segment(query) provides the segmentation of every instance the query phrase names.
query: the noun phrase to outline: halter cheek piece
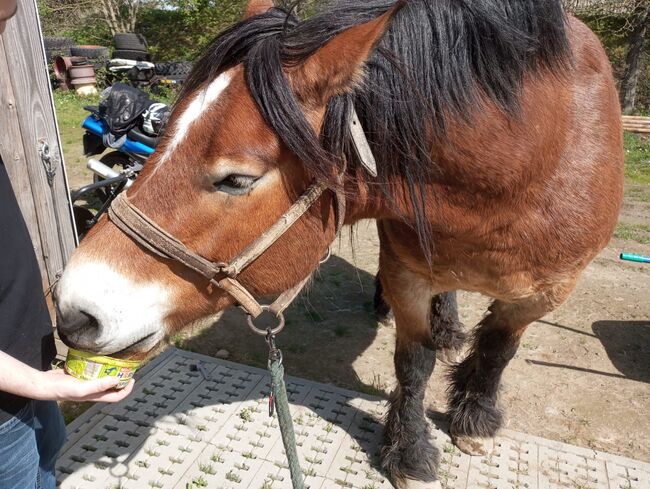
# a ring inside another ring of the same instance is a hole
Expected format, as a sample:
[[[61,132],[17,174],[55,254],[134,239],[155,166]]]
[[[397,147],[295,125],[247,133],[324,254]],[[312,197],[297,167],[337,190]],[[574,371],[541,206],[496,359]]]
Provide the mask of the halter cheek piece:
[[[108,211],[109,219],[130,238],[158,256],[176,261],[202,275],[213,285],[223,290],[232,296],[241,308],[247,312],[249,327],[256,333],[262,335],[274,335],[280,332],[284,326],[283,312],[293,301],[302,290],[310,278],[311,274],[291,288],[282,293],[269,305],[261,305],[237,279],[239,274],[266,251],[301,217],[305,214],[327,189],[323,184],[313,183],[283,215],[271,227],[228,263],[210,261],[187,248],[184,244],[161,228],[143,212],[130,202],[125,191],[117,196]],[[359,162],[373,178],[377,176],[377,167],[375,159],[356,112],[353,108],[349,120],[349,131],[355,152]],[[335,237],[339,235],[344,222],[346,207],[345,197],[341,189],[332,190],[336,204],[336,230]],[[257,328],[252,321],[265,311],[273,313],[278,319],[278,325],[270,331]],[[345,171],[345,163],[340,181]]]
[[[130,238],[158,256],[176,261],[204,276],[210,283],[231,295],[248,315],[248,324],[255,333],[266,335],[268,331],[256,328],[252,321],[264,311],[268,311],[277,316],[279,323],[270,333],[277,334],[284,326],[283,312],[299,294],[309,280],[311,274],[293,287],[285,291],[271,305],[261,305],[237,279],[238,275],[261,255],[286,232],[298,219],[304,215],[326,190],[325,186],[314,183],[298,199],[271,227],[228,263],[210,261],[188,249],[185,245],[160,227],[129,200],[125,192],[121,193],[113,202],[108,212],[109,219]],[[335,236],[339,234],[343,224],[345,213],[345,198],[342,191],[333,191],[335,195],[337,228]]]

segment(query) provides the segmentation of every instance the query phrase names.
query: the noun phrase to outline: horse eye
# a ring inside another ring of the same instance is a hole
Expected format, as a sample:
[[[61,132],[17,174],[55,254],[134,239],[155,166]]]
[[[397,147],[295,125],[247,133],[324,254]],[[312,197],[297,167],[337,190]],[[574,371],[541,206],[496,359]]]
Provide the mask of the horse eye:
[[[243,195],[249,193],[253,185],[259,178],[247,175],[232,174],[219,181],[214,183],[214,187],[218,191],[224,192],[233,195]]]

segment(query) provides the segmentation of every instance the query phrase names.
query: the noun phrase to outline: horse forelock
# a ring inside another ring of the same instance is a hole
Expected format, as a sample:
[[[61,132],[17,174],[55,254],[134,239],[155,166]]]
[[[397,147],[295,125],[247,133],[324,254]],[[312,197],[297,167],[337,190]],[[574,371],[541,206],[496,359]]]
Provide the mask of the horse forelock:
[[[471,120],[473,114],[486,99],[508,114],[517,114],[523,81],[526,75],[550,71],[560,72],[569,64],[570,52],[561,0],[442,0],[435,2],[412,0],[394,16],[386,33],[366,64],[361,83],[330,99],[319,135],[307,120],[287,73],[288,69],[301,64],[339,33],[353,26],[367,22],[388,10],[394,3],[383,0],[351,0],[326,9],[307,20],[299,21],[286,9],[277,7],[232,26],[219,35],[200,59],[184,87],[180,100],[190,97],[205,84],[233,66],[243,64],[249,90],[263,118],[303,164],[308,174],[321,181],[332,181],[345,159],[351,174],[361,175],[347,128],[352,107],[356,108],[377,162],[379,175],[373,182],[393,201],[391,180],[398,176],[407,186],[414,225],[424,249],[429,249],[430,234],[425,213],[426,187],[439,170],[431,155],[433,142],[444,138],[446,126],[453,119]]]

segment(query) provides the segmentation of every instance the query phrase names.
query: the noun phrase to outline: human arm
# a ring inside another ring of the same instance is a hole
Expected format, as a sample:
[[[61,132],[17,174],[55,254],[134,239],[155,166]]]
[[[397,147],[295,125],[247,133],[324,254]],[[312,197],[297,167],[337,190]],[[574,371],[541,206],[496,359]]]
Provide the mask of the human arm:
[[[113,377],[106,377],[96,380],[82,381],[68,375],[61,369],[44,372],[37,370],[5,353],[0,350],[0,390],[16,395],[37,400],[117,402],[127,397],[133,388],[133,380],[123,390],[114,390],[119,380]]]

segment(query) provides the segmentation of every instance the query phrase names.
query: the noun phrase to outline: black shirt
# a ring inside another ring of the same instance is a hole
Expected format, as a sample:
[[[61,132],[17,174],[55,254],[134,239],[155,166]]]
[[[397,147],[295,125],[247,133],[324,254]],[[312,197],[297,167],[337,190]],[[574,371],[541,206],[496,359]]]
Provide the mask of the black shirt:
[[[32,242],[12,189],[4,164],[0,157],[0,350],[5,353],[39,370],[48,370],[56,354],[52,325],[43,292],[41,277]],[[6,422],[26,404],[26,399],[0,391],[0,424]],[[0,375],[11,375],[11,372],[0,371]]]

